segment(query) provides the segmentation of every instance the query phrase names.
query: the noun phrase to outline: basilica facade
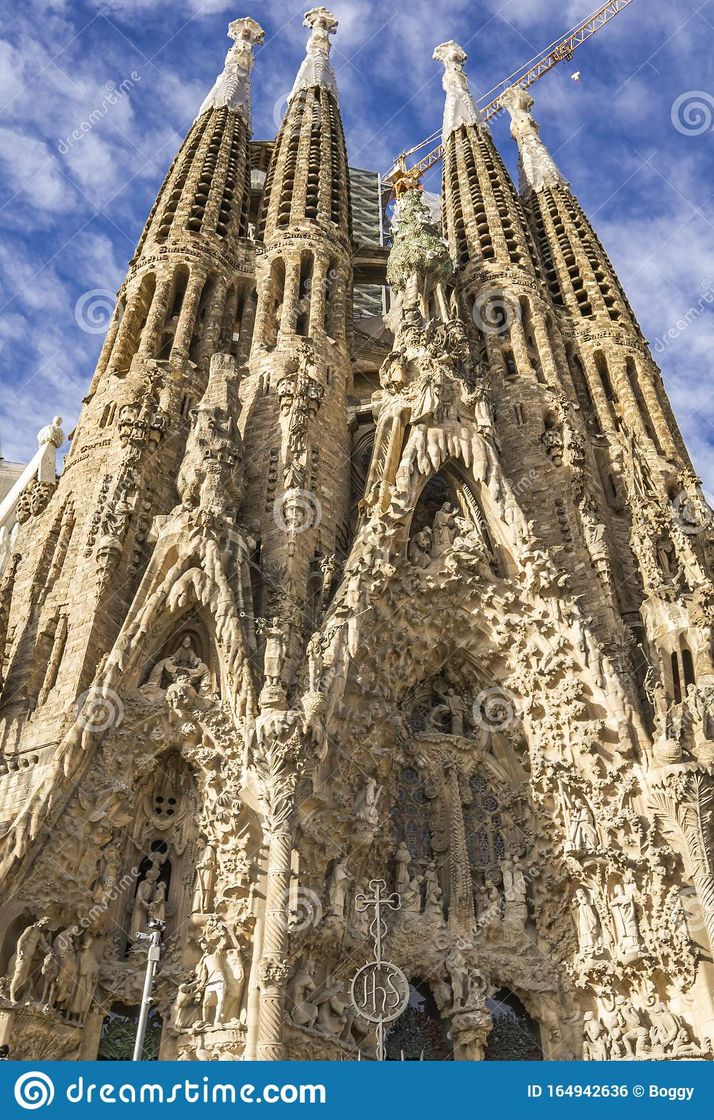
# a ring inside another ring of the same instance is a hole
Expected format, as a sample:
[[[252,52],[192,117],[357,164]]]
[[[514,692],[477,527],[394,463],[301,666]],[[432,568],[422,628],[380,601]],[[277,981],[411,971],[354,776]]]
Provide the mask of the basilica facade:
[[[0,574],[0,1039],[17,1059],[130,1057],[147,962],[147,930],[163,934],[144,1054],[163,1059],[373,1059],[376,1029],[353,1002],[352,977],[375,955],[369,899],[380,881],[393,897],[380,948],[409,982],[409,1005],[385,1032],[388,1058],[709,1058],[714,1034],[714,713],[712,521],[649,348],[602,244],[540,136],[529,93],[517,87],[502,95],[520,156],[521,186],[514,185],[469,90],[463,50],[449,41],[433,53],[444,69],[443,191],[438,217],[412,176],[399,181],[388,246],[369,227],[383,200],[376,175],[349,167],[330,49],[338,21],[323,7],[307,12],[308,46],[275,141],[251,139],[251,68],[265,33],[250,17],[232,22],[226,62],[169,169],[132,260],[59,478],[28,480]],[[63,443],[55,424],[42,446]]]

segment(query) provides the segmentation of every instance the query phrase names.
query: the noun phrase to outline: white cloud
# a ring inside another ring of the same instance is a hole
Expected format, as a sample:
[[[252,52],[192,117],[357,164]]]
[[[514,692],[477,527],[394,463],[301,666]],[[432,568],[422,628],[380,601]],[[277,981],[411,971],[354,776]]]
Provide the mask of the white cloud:
[[[75,202],[55,163],[54,155],[45,143],[16,128],[0,127],[0,161],[3,165],[4,174],[13,194],[19,201],[13,203],[19,206],[26,204],[55,212],[65,212],[74,208]]]

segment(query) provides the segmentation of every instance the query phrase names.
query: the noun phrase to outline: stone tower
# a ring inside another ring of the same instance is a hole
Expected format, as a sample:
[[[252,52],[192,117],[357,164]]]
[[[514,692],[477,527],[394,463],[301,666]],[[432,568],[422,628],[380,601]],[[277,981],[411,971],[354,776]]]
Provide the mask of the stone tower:
[[[0,892],[0,1035],[16,1058],[128,1057],[140,999],[150,923],[163,927],[162,957],[146,1053],[163,1058],[373,1058],[375,1029],[350,1003],[350,981],[373,952],[365,902],[378,879],[400,900],[388,917],[384,949],[415,995],[386,1038],[388,1055],[431,1058],[710,1057],[714,1025],[714,719],[712,522],[646,342],[599,239],[540,138],[529,94],[516,88],[504,95],[521,161],[519,192],[468,89],[463,49],[451,41],[434,52],[445,68],[444,169],[441,224],[415,188],[400,193],[389,254],[353,241],[350,178],[330,46],[338,21],[323,7],[307,12],[308,44],[276,140],[251,140],[250,75],[263,30],[249,17],[229,25],[234,45],[166,177],[136,250],[59,480],[47,467],[63,437],[57,423],[40,434],[41,451],[9,504],[0,587]],[[353,294],[379,280],[390,287],[390,313],[367,320],[353,312]]]

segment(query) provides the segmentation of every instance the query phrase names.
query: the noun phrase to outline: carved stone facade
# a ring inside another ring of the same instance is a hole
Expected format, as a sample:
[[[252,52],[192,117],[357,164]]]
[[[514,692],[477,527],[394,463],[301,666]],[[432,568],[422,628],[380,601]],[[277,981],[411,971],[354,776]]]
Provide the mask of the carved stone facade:
[[[274,145],[250,143],[250,73],[263,30],[250,18],[230,24],[234,46],[165,180],[133,260],[58,484],[26,500],[0,584],[0,880],[0,1037],[15,1058],[96,1058],[135,1020],[147,955],[141,935],[153,919],[166,925],[152,1021],[161,1058],[372,1058],[376,1036],[349,1003],[351,977],[372,951],[368,917],[354,901],[377,878],[399,893],[402,907],[390,916],[384,955],[404,970],[457,1060],[492,1057],[503,1008],[521,1007],[539,1055],[553,1058],[710,1058],[714,1027],[714,708],[712,522],[646,343],[600,242],[542,142],[523,90],[505,97],[523,160],[519,195],[470,96],[461,47],[446,42],[434,54],[445,66],[443,229],[414,188],[400,192],[388,269],[392,309],[367,332],[350,313],[358,259],[351,238],[349,173],[329,45],[338,23],[324,7],[308,12],[309,44]]]

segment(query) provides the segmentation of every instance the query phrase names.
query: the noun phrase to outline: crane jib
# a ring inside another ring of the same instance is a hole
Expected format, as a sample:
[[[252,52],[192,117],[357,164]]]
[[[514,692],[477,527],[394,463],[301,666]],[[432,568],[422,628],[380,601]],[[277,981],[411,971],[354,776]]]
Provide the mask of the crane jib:
[[[560,62],[572,59],[575,50],[589,39],[634,0],[609,0],[567,34],[565,38],[550,46],[491,90],[486,96],[491,99],[480,108],[483,119],[487,122],[493,119],[503,111],[501,95],[512,86],[530,87]],[[384,180],[391,183],[407,174],[419,177],[425,174],[443,158],[444,149],[441,143],[408,169],[406,159],[426,146],[438,134],[434,134],[397,158],[388,173],[383,176]]]

